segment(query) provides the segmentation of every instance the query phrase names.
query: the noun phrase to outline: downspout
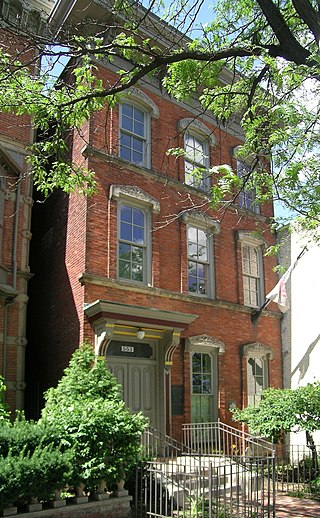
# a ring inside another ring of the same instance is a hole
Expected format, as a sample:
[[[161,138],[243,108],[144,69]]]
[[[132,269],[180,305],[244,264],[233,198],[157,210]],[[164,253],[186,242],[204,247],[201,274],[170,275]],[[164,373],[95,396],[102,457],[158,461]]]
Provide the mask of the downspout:
[[[17,282],[17,255],[18,233],[19,217],[21,182],[21,174],[19,177],[16,193],[15,215],[13,238],[12,263],[12,287],[16,290]],[[8,321],[8,307],[14,303],[14,299],[10,298],[6,298],[4,306],[4,318],[3,341],[3,365],[2,374],[4,379],[6,379],[7,350],[8,345],[7,341]]]
[[[15,216],[14,226],[13,241],[12,263],[13,271],[13,288],[16,289],[17,285],[17,247],[18,239],[19,217],[20,203],[21,181],[21,174],[19,177],[16,193]]]

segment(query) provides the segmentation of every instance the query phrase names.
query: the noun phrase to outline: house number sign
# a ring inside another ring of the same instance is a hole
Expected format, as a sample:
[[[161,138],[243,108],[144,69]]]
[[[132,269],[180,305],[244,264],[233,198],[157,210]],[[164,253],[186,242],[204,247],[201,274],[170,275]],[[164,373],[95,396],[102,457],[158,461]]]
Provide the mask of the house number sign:
[[[132,353],[136,352],[135,351],[135,348],[133,346],[123,345],[125,346],[121,346],[121,352]]]

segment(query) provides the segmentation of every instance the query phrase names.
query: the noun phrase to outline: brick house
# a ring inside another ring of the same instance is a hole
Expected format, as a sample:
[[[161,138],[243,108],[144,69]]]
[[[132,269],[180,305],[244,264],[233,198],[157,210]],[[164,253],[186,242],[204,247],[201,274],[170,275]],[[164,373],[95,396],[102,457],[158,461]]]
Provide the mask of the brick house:
[[[276,241],[267,224],[274,211],[271,205],[256,206],[253,193],[242,193],[238,200],[220,212],[211,209],[209,191],[212,180],[206,169],[210,166],[228,162],[241,172],[247,164],[235,162],[234,153],[241,140],[241,130],[235,122],[224,128],[218,126],[209,112],[202,114],[197,103],[189,104],[175,101],[161,90],[157,78],[149,78],[122,96],[121,102],[116,107],[94,114],[79,133],[73,133],[70,149],[72,159],[95,171],[98,191],[91,197],[55,193],[42,204],[35,204],[33,212],[31,270],[35,275],[30,283],[30,304],[28,360],[28,408],[30,415],[37,416],[41,407],[41,393],[50,386],[56,384],[73,351],[86,339],[93,344],[97,354],[106,356],[106,361],[122,386],[124,399],[133,411],[143,410],[153,426],[178,438],[182,424],[188,422],[222,420],[231,424],[231,407],[244,406],[257,400],[263,386],[281,386],[281,339],[279,314],[275,307],[264,312],[256,324],[251,323],[252,311],[261,305],[265,295],[277,282],[273,258],[263,256],[264,249]],[[51,23],[75,23],[84,11],[89,16],[105,16],[103,6],[90,2],[85,10],[81,1],[68,2],[59,0],[51,15]],[[99,75],[106,84],[115,80],[118,66],[125,67],[125,62],[110,65],[99,63]],[[171,147],[185,147],[186,157],[173,158],[165,152]],[[189,175],[196,166],[204,168],[200,178]],[[162,24],[158,18],[152,17],[150,26]],[[166,25],[161,32],[164,41],[168,30]]]
[[[7,391],[6,396],[11,408],[23,409],[24,405],[26,330],[28,292],[28,282],[31,276],[29,265],[29,248],[31,236],[32,182],[28,174],[28,168],[25,160],[26,146],[33,141],[33,133],[31,129],[30,118],[25,116],[16,117],[8,114],[0,113],[0,256],[0,374],[6,379]],[[49,1],[29,1],[27,6],[20,1],[0,1],[0,49],[15,56],[19,55],[19,60],[27,62],[34,57],[35,53],[30,37],[25,37],[42,22],[41,13],[46,9],[48,13],[54,3]]]

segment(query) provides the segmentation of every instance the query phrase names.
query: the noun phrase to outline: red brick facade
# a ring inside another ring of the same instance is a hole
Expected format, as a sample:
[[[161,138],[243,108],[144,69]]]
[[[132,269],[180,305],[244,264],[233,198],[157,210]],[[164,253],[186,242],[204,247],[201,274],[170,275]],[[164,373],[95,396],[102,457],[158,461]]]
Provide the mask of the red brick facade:
[[[12,409],[24,407],[25,373],[26,326],[27,305],[28,299],[27,292],[28,282],[30,278],[29,257],[29,247],[31,236],[30,230],[32,201],[32,184],[25,161],[25,148],[33,139],[29,117],[0,113],[0,144],[1,214],[0,299],[0,373],[5,379],[7,387],[6,400]],[[21,60],[29,60],[34,54],[30,47],[25,51],[25,40],[10,31],[2,28],[0,32],[0,47],[7,52],[19,53]]]
[[[73,161],[83,163],[96,174],[97,190],[92,197],[54,195],[43,205],[35,206],[33,231],[36,236],[33,257],[33,271],[38,272],[31,284],[33,305],[37,318],[31,329],[33,360],[36,366],[38,389],[40,393],[58,380],[73,350],[86,339],[94,344],[98,354],[108,354],[109,341],[134,340],[136,328],[145,328],[144,343],[156,332],[165,338],[156,342],[158,350],[156,392],[156,402],[162,409],[161,428],[179,438],[182,424],[191,421],[191,370],[190,359],[193,351],[211,352],[216,363],[213,374],[217,400],[217,417],[231,424],[230,405],[243,406],[247,404],[247,347],[268,352],[268,385],[281,387],[280,328],[279,313],[267,310],[254,325],[251,321],[252,308],[244,304],[242,265],[242,235],[253,237],[265,246],[274,245],[275,239],[268,227],[268,218],[273,214],[271,205],[264,205],[258,214],[242,209],[235,203],[219,213],[211,208],[207,194],[184,183],[184,157],[175,158],[166,154],[167,148],[182,147],[184,131],[179,126],[181,119],[196,119],[194,110],[172,100],[153,86],[146,86],[140,89],[149,99],[152,106],[150,134],[151,167],[140,167],[118,158],[119,124],[119,107],[95,114],[84,128],[86,148],[82,137],[75,133],[72,145]],[[135,191],[140,205],[142,195],[144,205],[150,209],[151,231],[149,236],[151,255],[151,274],[149,283],[125,281],[118,276],[118,203],[135,203]],[[213,261],[214,291],[211,297],[195,295],[188,292],[187,228],[190,211],[207,216],[220,227],[220,232],[214,232],[212,254]],[[234,166],[233,151],[241,142],[232,129],[228,131],[217,127],[207,113],[201,120],[215,141],[210,147],[210,166],[226,163]],[[265,294],[277,283],[277,277],[273,270],[275,258],[263,257],[263,286]],[[180,338],[171,357],[167,345],[175,332]],[[106,342],[102,340],[103,329],[113,329]],[[110,71],[100,69],[104,81],[113,76]],[[174,389],[180,393],[179,405],[174,400]],[[138,92],[133,92],[126,102],[130,103]],[[152,210],[152,204],[159,206],[160,210]],[[98,310],[91,309],[96,300]],[[171,314],[166,322],[165,313]]]

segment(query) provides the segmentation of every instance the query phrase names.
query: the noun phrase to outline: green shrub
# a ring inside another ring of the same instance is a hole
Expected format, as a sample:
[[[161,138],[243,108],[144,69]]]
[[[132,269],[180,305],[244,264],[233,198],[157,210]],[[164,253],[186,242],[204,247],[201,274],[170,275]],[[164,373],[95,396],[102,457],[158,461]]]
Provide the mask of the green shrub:
[[[10,415],[6,405],[5,402],[4,397],[6,389],[6,388],[3,377],[1,375],[0,378],[0,425],[2,425],[4,421],[8,420]]]
[[[39,500],[47,500],[53,497],[54,491],[63,488],[70,478],[72,453],[71,451],[62,453],[61,451],[53,446],[47,446],[43,447],[37,447],[32,453],[23,451],[18,455],[10,453],[5,457],[0,458],[0,507],[3,508],[11,503],[20,504],[31,502],[32,497],[38,497]]]
[[[46,430],[44,426],[34,422],[30,422],[25,419],[23,415],[19,414],[16,420],[12,423],[9,421],[4,422],[0,427],[0,456],[6,457],[10,450],[13,455],[19,455],[22,450],[26,452],[33,452],[38,447],[40,443],[46,443]]]
[[[110,488],[118,478],[125,478],[128,472],[135,464],[140,451],[140,437],[147,423],[142,414],[132,415],[121,399],[118,383],[106,366],[104,358],[95,358],[92,347],[86,344],[72,355],[70,363],[57,387],[49,389],[45,395],[46,403],[41,419],[36,423],[26,421],[23,415],[19,415],[13,424],[5,418],[0,424],[0,506],[3,507],[9,503],[27,503],[33,496],[45,500],[51,497],[55,489],[60,489],[67,484],[76,486],[84,482],[88,491],[94,492],[102,480],[106,480]]]
[[[72,355],[70,363],[57,387],[49,389],[46,394],[46,403],[42,416],[41,423],[48,428],[55,438],[59,436],[63,449],[74,448],[72,484],[85,483],[88,490],[94,491],[103,479],[107,480],[109,486],[119,478],[124,478],[136,461],[140,450],[140,437],[147,423],[142,414],[136,414],[132,415],[121,400],[118,383],[107,367],[104,358],[96,358],[91,346],[85,344]]]

